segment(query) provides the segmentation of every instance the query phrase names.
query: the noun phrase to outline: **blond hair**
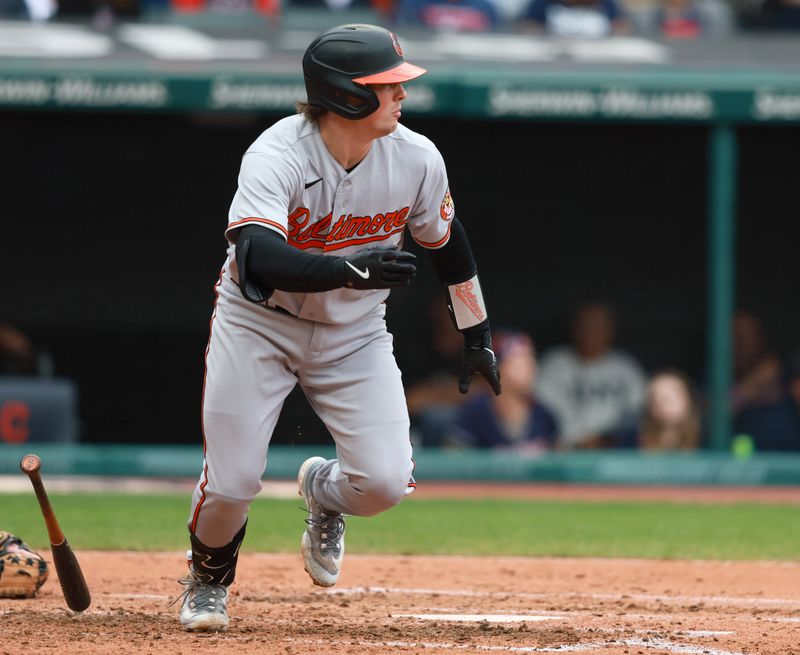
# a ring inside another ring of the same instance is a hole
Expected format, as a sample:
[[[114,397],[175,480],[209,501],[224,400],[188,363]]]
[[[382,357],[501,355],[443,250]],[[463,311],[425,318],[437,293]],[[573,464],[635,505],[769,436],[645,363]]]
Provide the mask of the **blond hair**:
[[[689,403],[687,415],[673,428],[666,427],[654,415],[649,401],[640,426],[639,437],[639,447],[643,449],[660,450],[668,449],[687,450],[696,449],[700,442],[701,423],[697,403],[693,393],[692,384],[688,377],[680,371],[672,370],[665,370],[657,373],[651,378],[651,382],[658,378],[666,377],[674,379],[681,385]],[[669,435],[669,443],[664,442]]]
[[[318,122],[320,118],[328,113],[328,110],[322,106],[311,104],[306,101],[297,101],[295,105],[297,113],[303,115],[306,120],[313,123]]]

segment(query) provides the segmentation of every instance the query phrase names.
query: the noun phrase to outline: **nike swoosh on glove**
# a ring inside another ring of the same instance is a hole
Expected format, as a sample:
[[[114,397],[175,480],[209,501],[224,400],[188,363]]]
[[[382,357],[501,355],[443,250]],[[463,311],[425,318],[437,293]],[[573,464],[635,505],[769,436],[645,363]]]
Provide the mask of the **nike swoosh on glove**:
[[[400,287],[408,285],[416,274],[415,255],[411,253],[394,248],[382,248],[376,247],[364,249],[340,259],[345,281],[344,286],[356,289],[375,289]]]
[[[500,375],[495,354],[493,350],[490,331],[488,329],[476,334],[464,334],[465,341],[461,359],[461,369],[459,381],[459,390],[463,395],[468,391],[473,377],[476,372],[484,376],[496,395],[500,395],[501,391]]]

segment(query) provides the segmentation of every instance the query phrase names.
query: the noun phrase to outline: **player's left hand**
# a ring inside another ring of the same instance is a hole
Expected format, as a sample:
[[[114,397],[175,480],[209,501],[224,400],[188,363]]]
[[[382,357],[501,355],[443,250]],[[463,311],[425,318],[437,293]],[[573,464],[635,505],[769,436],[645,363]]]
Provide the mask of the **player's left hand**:
[[[469,389],[474,374],[478,373],[484,376],[496,395],[500,395],[501,391],[500,375],[495,354],[492,348],[491,335],[488,329],[476,334],[464,334],[465,341],[461,359],[461,369],[459,381],[459,391],[465,395]]]

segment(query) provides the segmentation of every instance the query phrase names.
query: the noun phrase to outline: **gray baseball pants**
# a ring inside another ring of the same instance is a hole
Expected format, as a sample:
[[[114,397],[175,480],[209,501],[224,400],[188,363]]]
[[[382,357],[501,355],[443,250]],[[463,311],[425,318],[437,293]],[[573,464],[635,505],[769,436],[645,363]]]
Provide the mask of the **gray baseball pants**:
[[[217,286],[218,294],[207,352],[203,400],[204,465],[193,496],[189,528],[205,545],[214,548],[228,544],[246,521],[250,504],[261,489],[261,478],[266,468],[268,445],[287,394],[299,383],[309,402],[334,437],[337,458],[326,463],[315,476],[313,495],[326,510],[360,516],[374,515],[399,503],[413,488],[409,483],[413,467],[408,416],[400,372],[393,357],[392,336],[386,331],[384,304],[354,324],[334,326],[301,319],[245,301],[234,281],[224,272]]]

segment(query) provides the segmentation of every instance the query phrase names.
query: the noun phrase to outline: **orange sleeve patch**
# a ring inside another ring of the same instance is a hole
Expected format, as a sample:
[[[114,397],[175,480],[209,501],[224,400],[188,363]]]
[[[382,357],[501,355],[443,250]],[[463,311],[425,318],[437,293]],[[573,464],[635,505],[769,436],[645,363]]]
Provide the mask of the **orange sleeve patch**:
[[[454,204],[451,194],[448,188],[445,194],[442,202],[440,208],[440,215],[443,220],[447,221],[451,221],[455,215]]]

